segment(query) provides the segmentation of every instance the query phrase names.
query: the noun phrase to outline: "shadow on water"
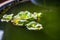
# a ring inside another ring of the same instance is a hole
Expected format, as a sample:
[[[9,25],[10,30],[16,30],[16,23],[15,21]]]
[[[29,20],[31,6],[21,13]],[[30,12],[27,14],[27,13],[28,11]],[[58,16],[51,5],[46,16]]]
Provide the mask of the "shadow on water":
[[[6,40],[9,40],[7,39],[12,40],[21,40],[19,39],[24,40],[40,40],[38,39],[43,40],[45,40],[43,39],[48,40],[49,37],[46,33],[45,34],[43,30],[37,31],[32,31],[25,29],[27,28],[22,28],[15,26],[13,26],[10,22],[8,25],[4,25],[6,26],[6,31],[5,29],[6,35]],[[11,26],[8,26],[9,25]]]

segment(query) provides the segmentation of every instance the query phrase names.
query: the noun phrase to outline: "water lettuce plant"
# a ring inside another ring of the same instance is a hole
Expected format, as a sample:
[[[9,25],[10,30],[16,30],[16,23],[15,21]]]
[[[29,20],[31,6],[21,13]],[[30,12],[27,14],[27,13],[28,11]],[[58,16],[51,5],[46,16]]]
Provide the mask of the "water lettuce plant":
[[[7,15],[6,13],[1,20],[3,22],[4,21],[9,22],[12,18],[13,14]]]
[[[9,22],[9,21],[13,23],[15,25],[20,26],[24,26],[29,30],[39,30],[43,29],[42,24],[38,23],[40,22],[36,20],[40,20],[41,16],[42,13],[40,12],[41,13],[33,12],[35,13],[31,13],[28,11],[22,11],[20,12],[16,15],[13,16],[13,14],[6,15],[8,14],[3,15],[3,18],[1,20],[2,22],[6,21],[4,22]]]
[[[39,30],[43,29],[42,25],[34,21],[31,22],[27,24],[26,23],[26,28],[29,30]]]

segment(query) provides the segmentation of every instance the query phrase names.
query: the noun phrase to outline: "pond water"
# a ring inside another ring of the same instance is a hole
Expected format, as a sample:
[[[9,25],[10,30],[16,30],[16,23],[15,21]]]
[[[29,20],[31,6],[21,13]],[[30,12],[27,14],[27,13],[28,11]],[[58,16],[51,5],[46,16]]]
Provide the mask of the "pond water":
[[[59,40],[60,38],[60,24],[59,26],[60,22],[60,18],[59,20],[60,14],[59,16],[60,11],[59,13],[60,8],[58,4],[57,7],[55,4],[49,5],[47,5],[37,6],[29,2],[25,3],[22,3],[17,5],[13,8],[10,8],[12,9],[8,11],[7,14],[11,14],[11,13],[15,14],[15,15],[21,11],[26,11],[27,10],[33,13],[34,12],[42,12],[42,16],[40,21],[42,21],[40,23],[42,24],[44,28],[42,30],[36,31],[30,31],[23,27],[14,26],[12,23],[5,23],[7,22],[1,23],[0,21],[0,26],[4,26],[5,34],[4,38],[5,36],[5,40]]]

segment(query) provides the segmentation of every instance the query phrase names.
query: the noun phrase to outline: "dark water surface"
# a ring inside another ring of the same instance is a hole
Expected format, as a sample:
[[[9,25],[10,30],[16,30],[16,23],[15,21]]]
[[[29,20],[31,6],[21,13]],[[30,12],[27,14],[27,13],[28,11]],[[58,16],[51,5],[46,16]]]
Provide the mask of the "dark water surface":
[[[42,5],[44,6],[37,6],[28,2],[27,3],[23,3],[16,6],[10,10],[9,9],[9,13],[8,11],[7,14],[11,14],[11,13],[15,14],[15,15],[21,11],[26,11],[27,10],[33,13],[34,12],[42,12],[42,16],[41,21],[40,19],[42,26],[43,24],[44,29],[39,31],[30,31],[25,28],[20,27],[16,26],[15,26],[11,23],[0,23],[1,26],[4,26],[5,34],[5,40],[60,40],[60,13],[59,9],[60,11],[60,6],[58,5],[53,4],[49,5],[44,5],[46,6]]]

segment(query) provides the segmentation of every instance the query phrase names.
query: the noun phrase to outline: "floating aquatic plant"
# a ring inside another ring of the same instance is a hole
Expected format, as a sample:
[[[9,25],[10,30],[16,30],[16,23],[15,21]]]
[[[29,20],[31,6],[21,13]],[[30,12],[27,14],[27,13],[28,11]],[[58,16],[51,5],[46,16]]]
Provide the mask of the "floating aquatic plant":
[[[27,29],[30,30],[39,30],[43,29],[42,25],[34,21],[31,22],[27,24],[26,25]]]
[[[33,12],[35,13],[31,13],[28,11],[22,11],[17,14],[18,15],[13,16],[13,14],[8,14],[10,15],[5,14],[1,20],[2,22],[6,21],[4,22],[9,22],[9,21],[13,23],[14,25],[21,26],[27,26],[25,27],[29,30],[40,30],[44,27],[41,26],[43,25],[38,23],[40,22],[35,20],[39,20],[41,18],[41,14],[43,13],[39,12],[41,13]]]
[[[9,22],[12,18],[13,14],[8,14],[10,15],[5,14],[1,20],[3,22],[4,21]]]

